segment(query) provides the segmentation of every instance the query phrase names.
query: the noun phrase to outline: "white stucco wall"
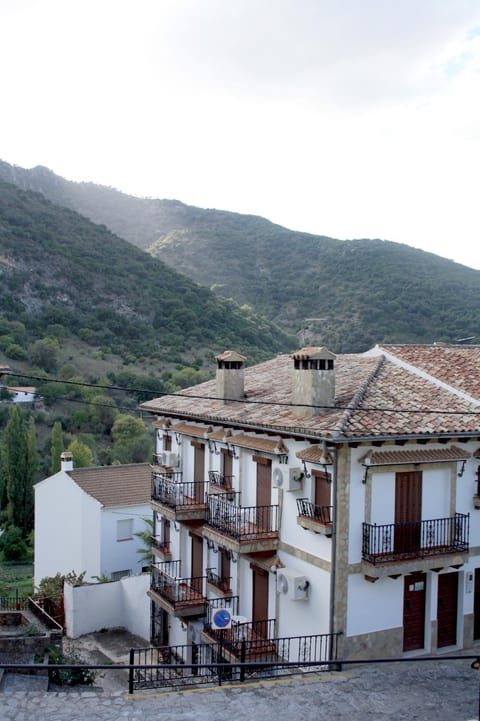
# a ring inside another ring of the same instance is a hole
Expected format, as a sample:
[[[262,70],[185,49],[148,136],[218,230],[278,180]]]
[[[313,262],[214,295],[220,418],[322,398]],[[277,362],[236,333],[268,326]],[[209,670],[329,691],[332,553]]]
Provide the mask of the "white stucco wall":
[[[37,587],[41,579],[47,576],[53,576],[57,573],[66,574],[73,571],[79,574],[85,571],[88,578],[99,573],[99,524],[100,504],[81,490],[65,472],[61,471],[34,485],[35,499],[35,541],[34,582]]]
[[[150,578],[149,574],[141,574],[121,579],[117,582],[103,583],[74,587],[65,583],[64,598],[67,636],[74,638],[103,629],[124,628],[130,632],[144,639],[147,645],[150,634],[150,602],[146,592],[149,588]]]
[[[346,635],[350,636],[373,632],[402,626],[403,620],[403,577],[395,580],[388,578],[380,579],[373,584],[366,581],[361,574],[350,575],[348,581],[348,609]]]
[[[143,565],[149,565],[145,561],[141,561],[141,554],[136,551],[144,548],[144,543],[133,534],[137,532],[150,531],[143,519],[152,519],[152,511],[148,503],[136,505],[103,508],[101,514],[101,555],[100,559],[101,573],[110,576],[112,572],[128,570],[132,573],[140,573]],[[117,522],[123,520],[132,519],[132,535],[122,540],[117,540]]]

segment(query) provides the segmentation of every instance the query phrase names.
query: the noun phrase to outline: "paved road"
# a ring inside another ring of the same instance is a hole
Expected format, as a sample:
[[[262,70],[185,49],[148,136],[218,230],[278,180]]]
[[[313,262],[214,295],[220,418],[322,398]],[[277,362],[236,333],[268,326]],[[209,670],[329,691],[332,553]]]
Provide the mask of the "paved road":
[[[23,692],[6,690],[0,694],[0,721],[162,721],[223,721],[229,718],[239,721],[373,721],[465,721],[478,718],[480,671],[471,670],[469,660],[458,661],[412,662],[350,667],[336,673],[326,673],[300,679],[271,680],[230,687],[226,686],[174,692],[129,695],[119,691]]]

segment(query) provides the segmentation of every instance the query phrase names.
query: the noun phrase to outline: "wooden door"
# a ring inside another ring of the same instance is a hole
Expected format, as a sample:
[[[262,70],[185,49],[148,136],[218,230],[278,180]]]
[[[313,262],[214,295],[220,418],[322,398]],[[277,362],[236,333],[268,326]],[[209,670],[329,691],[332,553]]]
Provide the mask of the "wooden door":
[[[447,573],[439,576],[438,581],[437,623],[437,647],[454,646],[457,642],[457,621],[458,599],[458,573]]]
[[[422,472],[416,471],[412,472],[402,472],[396,473],[395,482],[395,515],[394,548],[396,554],[414,555],[419,550],[421,542],[422,487]]]
[[[319,471],[312,470],[313,482],[314,502],[314,517],[323,523],[331,523],[331,514],[330,510],[331,504],[331,478],[329,474]]]
[[[159,606],[152,600],[151,603],[151,643],[155,646],[168,646],[169,642],[169,617],[167,612]]]
[[[251,565],[253,578],[252,617],[255,633],[265,639],[268,635],[267,622],[268,616],[268,595],[269,581],[268,572],[253,564]]]
[[[232,452],[222,448],[221,453],[222,464],[221,473],[223,477],[223,484],[225,488],[230,489],[233,487],[232,481],[233,463]]]
[[[404,580],[404,596],[403,619],[403,651],[410,651],[424,648],[425,628],[426,588],[426,574],[419,573],[406,576]]]
[[[262,457],[254,456],[253,459],[257,464],[256,485],[256,523],[259,532],[267,532],[271,530],[271,460]]]
[[[480,639],[480,568],[475,569],[474,584],[474,639],[476,640]]]
[[[191,567],[192,585],[195,591],[201,594],[203,583],[203,539],[197,535],[191,534]]]
[[[195,502],[200,504],[205,502],[205,444],[193,442],[194,450],[194,489],[193,494],[188,492],[188,495],[193,495]]]

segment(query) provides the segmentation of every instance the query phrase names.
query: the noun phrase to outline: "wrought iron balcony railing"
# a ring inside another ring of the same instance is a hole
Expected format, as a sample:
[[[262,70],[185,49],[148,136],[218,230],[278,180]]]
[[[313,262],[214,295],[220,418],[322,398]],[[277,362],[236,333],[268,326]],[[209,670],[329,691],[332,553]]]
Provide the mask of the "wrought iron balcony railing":
[[[332,523],[332,512],[333,506],[319,506],[312,503],[306,498],[297,499],[297,505],[298,515],[321,523],[327,525]]]
[[[180,569],[180,561],[171,561],[152,565],[151,574],[151,590],[167,601],[174,608],[201,603],[205,600],[203,592],[205,577],[183,578],[179,577]]]
[[[161,536],[152,536],[152,546],[163,554],[168,556],[171,552],[171,542],[163,540]]]
[[[153,500],[174,510],[191,506],[204,505],[206,501],[205,494],[205,481],[196,482],[192,481],[187,482],[183,481],[181,472],[171,473],[159,473],[154,471],[152,474],[152,487],[151,496]]]
[[[362,559],[373,564],[385,563],[413,558],[420,558],[447,554],[468,552],[469,546],[469,514],[456,513],[454,517],[427,520],[415,522],[408,522],[378,525],[374,524],[363,523]]]
[[[223,488],[226,490],[231,490],[233,486],[234,475],[225,475],[217,471],[209,471],[208,475],[210,485],[212,485]]]
[[[240,493],[232,493],[233,501],[228,500],[224,494],[208,494],[207,524],[213,528],[227,535],[236,540],[253,540],[266,536],[271,536],[278,533],[278,505],[243,507],[234,502],[239,499]]]
[[[207,582],[214,586],[221,591],[225,593],[229,591],[231,586],[231,577],[223,577],[218,574],[215,570],[211,568],[207,568],[206,571]]]

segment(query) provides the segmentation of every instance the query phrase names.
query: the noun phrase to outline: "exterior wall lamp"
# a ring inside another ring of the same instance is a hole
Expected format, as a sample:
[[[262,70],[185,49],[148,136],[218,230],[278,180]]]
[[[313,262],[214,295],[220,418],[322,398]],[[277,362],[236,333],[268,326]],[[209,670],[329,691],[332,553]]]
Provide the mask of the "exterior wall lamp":
[[[457,475],[459,476],[457,477],[462,477],[464,473],[466,463],[466,459],[464,459],[463,458],[461,467]]]
[[[217,448],[216,442],[217,441],[208,439],[207,441],[209,450],[210,453],[214,453],[216,455],[220,455],[220,452]]]
[[[304,477],[308,479],[311,478],[311,474],[309,474],[307,470],[306,461],[304,460],[301,462],[303,463],[304,473]]]
[[[371,466],[371,459],[367,456],[364,460],[363,464],[362,464],[364,468],[364,474],[362,479],[362,483],[366,485],[368,477],[368,472]]]
[[[230,445],[227,441],[227,451],[231,454],[234,459],[238,459],[240,455],[236,454],[235,447],[234,445]]]

